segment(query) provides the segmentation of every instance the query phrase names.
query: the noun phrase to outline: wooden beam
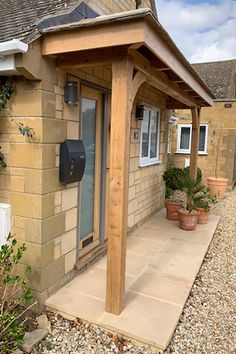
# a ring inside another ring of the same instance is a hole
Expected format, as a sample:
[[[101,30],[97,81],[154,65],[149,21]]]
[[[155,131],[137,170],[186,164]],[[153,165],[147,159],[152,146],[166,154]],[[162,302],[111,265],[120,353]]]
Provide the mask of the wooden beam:
[[[114,61],[112,65],[112,88],[111,111],[110,151],[110,167],[109,220],[108,248],[107,261],[107,277],[106,300],[106,311],[110,312],[117,315],[120,314],[124,307],[125,285],[126,247],[127,218],[128,210],[128,182],[130,125],[132,102],[130,95],[132,87],[133,71],[133,64],[127,56],[122,59]]]
[[[69,53],[62,54],[57,57],[56,63],[57,67],[61,69],[79,69],[84,67],[103,66],[111,65],[113,61],[117,60],[117,52],[111,47],[106,49],[106,55],[104,55],[104,49],[99,49],[84,51]],[[124,51],[127,51],[127,48],[125,46]]]
[[[200,109],[195,108],[191,108],[192,120],[192,134],[191,145],[190,164],[190,176],[192,179],[196,179],[197,175],[198,154],[199,144],[200,124]]]
[[[132,50],[128,50],[133,59],[134,67],[145,74],[146,78],[146,82],[172,97],[190,107],[197,106],[197,102],[189,95],[183,90],[179,88],[178,84],[175,83],[169,80],[167,76],[162,72],[152,67],[150,61],[144,57],[144,56],[137,52]]]
[[[170,68],[175,72],[175,74],[179,76],[181,80],[186,83],[207,102],[211,105],[213,105],[213,99],[211,95],[206,90],[196,79],[187,67],[185,63],[177,56],[176,52],[172,49],[167,40],[164,40],[161,35],[158,34],[147,21],[145,27],[145,43],[148,48]],[[160,28],[157,29],[160,31]]]
[[[182,103],[178,101],[172,102],[173,101],[169,102],[167,101],[166,105],[166,109],[169,109],[167,110],[172,109],[170,110],[177,109],[189,109],[189,107]]]
[[[49,55],[72,52],[93,49],[136,44],[144,42],[144,25],[143,27],[141,18],[140,20],[125,22],[121,24],[111,23],[89,27],[82,27],[75,30],[49,33],[42,38],[42,55]],[[105,51],[104,53],[104,59],[106,56]]]

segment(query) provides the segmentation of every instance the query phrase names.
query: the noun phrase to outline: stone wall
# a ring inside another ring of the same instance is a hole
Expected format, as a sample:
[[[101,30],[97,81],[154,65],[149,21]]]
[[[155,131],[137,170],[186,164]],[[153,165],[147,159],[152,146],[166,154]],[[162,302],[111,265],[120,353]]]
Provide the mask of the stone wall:
[[[92,4],[96,11],[97,8],[98,13],[105,13],[103,14],[116,13],[122,12],[124,11],[135,10],[136,6],[135,0],[101,0],[97,1],[91,0],[87,0],[87,5]],[[142,0],[141,5],[140,7],[151,8],[151,1],[149,0]]]
[[[140,140],[133,140],[133,134],[136,130],[141,136],[141,122],[135,119],[135,109],[133,110],[131,120],[131,134],[130,157],[129,191],[128,220],[128,227],[132,228],[145,219],[149,215],[163,206],[164,199],[164,187],[162,175],[163,175],[167,161],[166,158],[168,127],[168,121],[165,115],[165,108],[166,100],[164,95],[147,85],[143,85],[139,90],[135,101],[134,108],[137,102],[144,102],[148,105],[155,107],[159,107],[161,110],[160,143],[160,156],[159,156],[161,163],[159,164],[143,167],[139,167],[140,145]]]
[[[7,168],[0,172],[0,202],[10,203],[12,207],[12,230],[20,243],[25,242],[27,246],[27,251],[23,260],[22,267],[28,264],[32,266],[31,286],[41,305],[48,297],[76,274],[74,267],[76,260],[77,214],[78,182],[65,186],[59,182],[59,143],[68,138],[77,140],[79,129],[79,107],[73,109],[64,103],[64,86],[67,78],[87,81],[107,88],[111,88],[111,72],[109,68],[101,67],[80,71],[75,71],[68,73],[56,70],[53,60],[42,60],[41,67],[42,81],[30,81],[17,77],[15,90],[9,105],[9,110],[1,113],[1,125],[0,144],[6,156]],[[164,117],[165,109],[165,95],[144,84],[139,90],[132,114],[130,155],[129,206],[128,227],[132,228],[163,205],[164,189],[162,177],[166,161],[167,121]],[[140,142],[133,139],[133,131],[140,131],[140,123],[135,120],[135,106],[137,102],[144,102],[149,105],[161,108],[160,157],[162,164],[139,168],[139,150]],[[35,137],[31,140],[20,135],[15,124],[11,118],[30,126],[35,130]],[[40,45],[38,41],[31,45],[31,50],[35,50],[40,56]]]
[[[233,186],[233,181],[236,177],[234,174],[234,161],[236,150],[236,100],[230,101],[215,101],[213,107],[203,108],[201,112],[201,123],[205,123],[208,124],[208,134],[207,155],[199,155],[198,160],[198,165],[202,170],[204,179],[205,181],[207,176],[214,176],[216,172],[216,164],[217,166],[217,175],[220,177],[224,177],[229,179],[229,186]],[[169,164],[173,164],[178,167],[184,167],[186,158],[190,158],[188,154],[182,154],[176,153],[177,143],[177,126],[172,126],[170,134],[170,146],[171,152],[168,158]],[[191,113],[187,110],[179,110],[176,115],[180,118],[177,124],[186,123],[191,123]],[[232,108],[225,108],[224,106],[227,102],[231,104]],[[218,152],[218,164],[217,161],[217,150]],[[218,143],[219,145],[219,149],[217,149]]]

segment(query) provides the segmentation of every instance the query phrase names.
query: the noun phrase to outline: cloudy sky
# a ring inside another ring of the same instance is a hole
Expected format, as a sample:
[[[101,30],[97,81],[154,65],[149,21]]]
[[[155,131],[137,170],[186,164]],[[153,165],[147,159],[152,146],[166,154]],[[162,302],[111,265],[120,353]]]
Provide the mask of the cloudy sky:
[[[171,36],[179,48],[191,63],[224,60],[236,58],[236,0],[156,0],[159,20]]]

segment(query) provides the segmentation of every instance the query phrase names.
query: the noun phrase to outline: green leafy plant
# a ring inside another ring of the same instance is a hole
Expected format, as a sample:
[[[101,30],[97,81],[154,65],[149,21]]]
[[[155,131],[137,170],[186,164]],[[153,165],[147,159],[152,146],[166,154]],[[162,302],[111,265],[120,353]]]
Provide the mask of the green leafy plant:
[[[11,80],[6,77],[0,77],[0,109],[3,109],[7,107],[7,103],[11,96],[14,91],[13,83]],[[25,126],[24,124],[13,119],[11,119],[17,126],[19,131],[23,136],[27,136],[29,138],[33,138],[33,137],[35,134],[34,129],[28,126]]]
[[[201,179],[196,178],[198,179],[195,180],[190,177],[188,173],[180,177],[177,178],[176,183],[177,189],[178,189],[185,192],[187,197],[185,209],[190,212],[196,209],[196,197],[202,193],[206,187],[205,186],[201,184]]]
[[[0,148],[0,170],[3,168],[7,167],[5,160],[5,156],[4,155],[1,151],[1,145]]]
[[[0,80],[0,109],[6,108],[7,104],[7,102],[10,98],[14,90],[13,87],[12,83],[7,83],[7,81],[6,80],[2,80],[1,82]]]
[[[189,175],[189,167],[183,168],[184,169],[173,167],[169,167],[164,173],[163,178],[165,182],[166,188],[166,198],[170,198],[169,197],[173,191],[178,190],[179,190],[183,191],[182,186],[179,182],[182,178],[184,178]],[[197,170],[197,177],[196,181],[199,183],[202,179],[202,172],[199,167]]]
[[[15,349],[23,342],[25,317],[26,312],[36,304],[32,302],[32,292],[28,284],[27,277],[31,272],[30,266],[26,268],[22,275],[16,274],[16,266],[22,258],[26,249],[25,243],[21,246],[17,247],[17,242],[11,234],[9,234],[5,244],[1,246],[0,253],[0,354],[4,354],[12,352]]]
[[[19,131],[23,136],[27,136],[29,138],[33,138],[35,134],[35,133],[34,129],[28,126],[25,126],[23,123],[19,122],[15,121],[17,120],[12,119],[12,120],[17,126]]]
[[[217,202],[217,200],[215,196],[211,196],[209,193],[209,190],[206,186],[203,190],[194,197],[194,203],[196,207],[204,209],[205,211],[209,211],[211,206],[215,205]]]
[[[202,179],[202,172],[200,168],[198,166],[197,169],[197,174],[196,181],[197,183],[201,183]],[[184,174],[188,174],[189,176],[190,171],[190,167],[188,167],[190,166],[186,167],[182,170],[184,170]]]
[[[167,190],[169,194],[171,190],[173,190],[171,191],[178,189],[176,185],[176,180],[183,175],[183,170],[179,168],[173,167],[170,168],[168,168],[164,173],[163,178],[165,182],[166,188],[166,192]]]

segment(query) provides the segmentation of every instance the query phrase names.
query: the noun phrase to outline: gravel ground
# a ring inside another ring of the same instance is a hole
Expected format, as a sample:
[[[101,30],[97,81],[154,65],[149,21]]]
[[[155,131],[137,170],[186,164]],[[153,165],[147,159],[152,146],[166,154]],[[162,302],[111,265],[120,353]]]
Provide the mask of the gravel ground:
[[[214,208],[213,213],[221,216],[221,219],[205,259],[198,276],[195,282],[174,335],[166,353],[224,354],[231,354],[236,353],[236,190],[226,195],[225,199],[217,204]]]
[[[111,354],[115,353],[140,354],[150,354],[157,353],[157,351],[152,351],[151,348],[145,347],[140,347],[128,341],[124,340],[118,336],[100,328],[99,326],[89,324],[79,320],[75,321],[69,321],[64,319],[59,315],[48,314],[52,325],[52,333],[46,337],[46,339],[41,342],[35,350],[33,354],[43,353],[52,354],[50,353],[81,354],[103,354],[107,353]]]
[[[213,212],[222,217],[215,234],[214,238],[195,283],[171,342],[165,353],[170,354],[190,353],[199,354],[236,354],[236,191],[228,194],[226,198],[215,206]],[[158,353],[150,348],[137,346],[93,325],[87,324],[80,321],[73,322],[65,320],[60,316],[51,314],[50,318],[52,325],[53,331],[44,341],[40,343],[34,353],[94,354],[110,353],[147,354]]]

